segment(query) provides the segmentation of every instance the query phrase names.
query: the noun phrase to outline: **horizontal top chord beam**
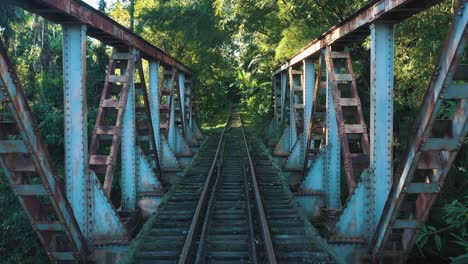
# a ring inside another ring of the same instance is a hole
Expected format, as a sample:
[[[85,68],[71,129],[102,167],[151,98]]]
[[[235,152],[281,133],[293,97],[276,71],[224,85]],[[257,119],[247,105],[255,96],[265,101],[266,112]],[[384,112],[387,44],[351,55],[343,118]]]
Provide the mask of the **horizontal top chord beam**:
[[[159,61],[164,66],[169,66],[174,67],[188,74],[192,74],[191,70],[180,62],[165,53],[160,49],[151,44],[147,41],[107,16],[80,0],[7,0],[8,3],[18,6],[28,11],[39,15],[53,22],[62,24],[67,23],[77,23],[84,24],[88,27],[87,34],[91,37],[95,38],[106,44],[116,47],[120,46],[129,47],[134,47],[141,52],[141,56],[146,59]]]
[[[443,1],[444,0],[429,0],[425,1],[411,0],[372,0],[362,8],[345,20],[334,26],[317,38],[312,41],[273,72],[275,75],[300,62],[309,57],[318,57],[320,50],[325,47],[338,42],[344,43],[349,42],[355,42],[366,37],[370,34],[370,23],[383,22],[393,23],[400,22],[411,16],[416,14]]]

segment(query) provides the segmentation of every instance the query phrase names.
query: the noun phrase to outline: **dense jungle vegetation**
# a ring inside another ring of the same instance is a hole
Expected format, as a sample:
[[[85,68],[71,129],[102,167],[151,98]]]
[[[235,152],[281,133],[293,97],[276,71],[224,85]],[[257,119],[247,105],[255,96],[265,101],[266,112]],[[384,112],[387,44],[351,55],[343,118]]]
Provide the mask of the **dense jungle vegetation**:
[[[258,122],[259,127],[269,119],[272,72],[278,65],[324,31],[341,21],[365,4],[365,0],[160,0],[99,0],[99,9],[193,69],[195,76],[198,118],[204,127],[211,127],[225,119],[220,114],[230,101],[238,101]],[[62,34],[60,26],[0,1],[0,36],[7,47],[15,65],[31,107],[59,172],[63,174],[63,101],[62,78]],[[456,0],[448,1],[395,26],[395,93],[394,148],[395,166],[406,146],[414,120],[443,45]],[[468,192],[468,143],[460,152],[428,221],[419,236],[410,261],[414,263],[430,262],[441,263],[468,257]],[[25,215],[2,175],[0,181],[0,263],[49,263]],[[89,39],[87,53],[87,74],[89,131],[92,131],[110,51],[98,41]],[[365,40],[351,47],[355,73],[358,77],[359,90],[365,113],[369,113],[369,54],[370,39]]]

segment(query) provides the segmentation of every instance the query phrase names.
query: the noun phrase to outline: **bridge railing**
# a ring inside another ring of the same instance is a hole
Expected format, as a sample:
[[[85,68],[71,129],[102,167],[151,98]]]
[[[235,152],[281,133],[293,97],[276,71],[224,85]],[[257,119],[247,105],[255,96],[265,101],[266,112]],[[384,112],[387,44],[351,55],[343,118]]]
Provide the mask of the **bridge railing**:
[[[418,133],[410,145],[408,156],[395,178],[392,167],[394,52],[394,25],[443,1],[382,0],[370,2],[346,20],[338,24],[310,43],[277,69],[273,74],[274,116],[271,127],[282,131],[282,135],[274,149],[274,157],[280,163],[299,202],[310,217],[318,223],[326,219],[326,225],[322,226],[330,244],[345,263],[360,262],[371,257],[375,261],[403,261],[411,249],[419,229],[426,218],[466,134],[466,95],[467,89],[463,75],[466,66],[458,65],[457,59],[463,51],[466,40],[466,1],[459,1],[447,43],[441,55],[441,62],[429,88],[418,121]],[[370,53],[370,124],[365,124],[355,76],[352,69],[352,60],[347,47],[359,42],[369,35],[371,40]],[[437,112],[445,100],[450,100],[457,106],[454,116],[447,120],[437,120]],[[341,163],[344,168],[346,192],[341,193]],[[348,197],[343,205],[340,198],[344,196]],[[436,134],[437,128],[448,131]]]
[[[193,79],[193,73],[188,67],[105,15],[79,0],[8,0],[7,2],[63,26],[63,54],[65,149],[65,183],[61,182],[53,172],[53,165],[48,160],[48,154],[33,116],[29,109],[14,67],[9,60],[6,47],[1,46],[2,61],[1,88],[8,90],[8,96],[0,96],[1,101],[7,105],[12,118],[0,124],[2,135],[0,150],[2,168],[10,180],[11,186],[22,203],[50,258],[54,261],[74,260],[84,262],[88,257],[87,252],[99,251],[118,251],[128,246],[140,215],[148,215],[155,211],[172,179],[187,166],[203,139],[195,119]],[[104,83],[95,126],[88,146],[87,122],[86,70],[86,37],[92,37],[113,48],[107,73],[102,73]],[[115,198],[111,192],[115,184],[113,177],[118,166],[121,166],[121,197]],[[40,177],[33,183],[26,178],[24,171],[37,171]],[[11,141],[7,135],[18,132],[23,141]],[[48,214],[55,215],[56,222],[49,223],[42,219]],[[52,206],[42,206],[40,196],[48,197]],[[16,155],[21,164],[12,167],[9,161]],[[61,241],[67,241],[65,250],[57,248]],[[146,73],[143,64],[146,59],[150,69]],[[113,204],[111,200],[120,200],[122,204]],[[147,86],[145,81],[146,74],[150,78]],[[120,154],[122,163],[117,163]],[[11,104],[18,101],[19,105]]]

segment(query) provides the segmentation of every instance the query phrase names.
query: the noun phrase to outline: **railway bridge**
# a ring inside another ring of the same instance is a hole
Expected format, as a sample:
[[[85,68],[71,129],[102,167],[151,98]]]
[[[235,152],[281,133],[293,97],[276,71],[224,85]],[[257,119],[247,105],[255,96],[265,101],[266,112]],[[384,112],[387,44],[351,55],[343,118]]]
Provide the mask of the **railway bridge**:
[[[390,0],[372,0],[350,17],[326,31],[273,72],[271,121],[266,132],[265,143],[245,131],[235,106],[229,114],[222,132],[208,136],[202,134],[196,119],[196,89],[191,82],[196,78],[188,67],[80,0],[7,0],[12,4],[63,26],[63,77],[65,144],[64,179],[59,177],[34,117],[7,49],[0,42],[0,102],[6,113],[0,121],[0,166],[51,261],[55,263],[216,263],[400,263],[406,260],[418,234],[443,186],[450,167],[466,139],[468,128],[468,67],[465,46],[468,36],[468,4],[466,0],[458,1],[438,66],[432,76],[415,123],[411,141],[397,169],[393,167],[392,139],[393,132],[394,25],[444,1]],[[92,136],[87,134],[86,59],[86,37],[95,38],[112,49]],[[366,124],[349,47],[370,36],[370,121]],[[453,114],[441,116],[440,111],[448,104],[453,107]],[[111,187],[120,182],[121,193],[114,194]],[[119,180],[115,180],[116,168],[120,168]]]

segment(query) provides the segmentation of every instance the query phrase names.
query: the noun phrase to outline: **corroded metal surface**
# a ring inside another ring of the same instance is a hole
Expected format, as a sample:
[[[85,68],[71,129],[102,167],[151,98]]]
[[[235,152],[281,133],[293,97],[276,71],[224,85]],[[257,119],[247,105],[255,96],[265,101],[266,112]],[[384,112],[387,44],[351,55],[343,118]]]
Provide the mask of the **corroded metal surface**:
[[[356,177],[360,176],[361,172],[369,166],[369,142],[366,125],[365,123],[355,78],[353,71],[351,59],[348,49],[345,46],[343,51],[335,51],[330,45],[327,49],[326,63],[327,71],[333,90],[333,96],[342,150],[343,158],[349,193],[352,193],[356,185]]]
[[[91,195],[88,191],[90,184],[88,173],[88,141],[87,120],[86,95],[86,27],[78,24],[62,25],[63,39],[63,77],[64,111],[64,127],[65,171],[66,195],[82,233],[87,238],[89,235],[89,223],[87,220],[92,213],[89,206]]]
[[[135,50],[131,48],[124,53],[119,53],[115,48],[112,53],[97,115],[89,150],[89,163],[90,167],[102,181],[103,188],[107,197],[110,197],[115,169],[122,135],[122,125],[127,104],[130,87],[130,83],[133,79],[134,72]],[[112,98],[117,95],[117,99]],[[116,68],[120,66],[120,70]]]
[[[150,103],[147,89],[141,59],[136,64],[136,70],[139,75],[139,85],[138,90],[141,91],[141,95],[143,103],[143,111],[138,113],[146,117],[141,120],[145,122],[137,122],[137,129],[138,127],[137,135],[144,137],[146,136],[150,138],[145,141],[149,141],[150,147],[146,148],[141,143],[140,147],[144,148],[146,156],[155,164],[152,167],[155,176],[161,184],[163,184],[161,176],[161,169],[159,157],[159,151],[156,144],[153,127],[152,125],[143,125],[143,124],[153,120],[151,111],[150,110]]]
[[[33,226],[50,259],[55,262],[69,261],[86,262],[88,252],[86,243],[73,214],[72,209],[67,200],[61,183],[55,170],[51,159],[36,122],[32,114],[14,68],[1,41],[0,44],[0,87],[3,97],[1,103],[7,107],[9,119],[0,121],[0,132],[1,144],[0,163],[5,175],[18,198]],[[11,137],[20,139],[11,141]]]
[[[302,62],[305,59],[309,57],[317,57],[321,49],[337,42],[347,43],[359,41],[369,35],[369,27],[371,23],[382,22],[391,22],[393,23],[401,21],[430,7],[442,1],[438,0],[420,1],[416,0],[382,0],[378,1],[374,0],[369,3],[347,19],[331,28],[326,32],[316,39],[312,41],[300,51],[294,55],[285,63],[276,70],[275,74],[285,70],[292,66]]]
[[[461,0],[455,14],[455,25],[444,49],[439,67],[434,75],[418,120],[412,143],[392,185],[392,133],[393,49],[393,25],[442,1],[389,0],[369,1],[366,6],[313,41],[274,72],[276,129],[283,123],[279,115],[282,106],[287,111],[297,112],[292,103],[288,110],[278,86],[289,81],[279,78],[307,61],[320,59],[321,50],[327,49],[328,80],[323,86],[332,86],[332,95],[328,90],[325,133],[327,141],[324,147],[314,146],[314,130],[314,116],[317,112],[317,98],[304,100],[304,108],[313,107],[312,114],[301,122],[308,122],[304,146],[306,158],[303,167],[305,179],[300,188],[310,191],[324,191],[327,209],[339,209],[340,189],[330,187],[340,181],[335,172],[340,169],[340,156],[335,143],[342,144],[344,165],[348,181],[349,195],[344,207],[339,214],[338,222],[332,223],[335,227],[331,234],[333,244],[346,243],[346,250],[337,252],[342,260],[358,262],[369,258],[363,250],[367,248],[372,250],[373,261],[403,261],[413,245],[421,224],[425,221],[456,155],[468,130],[467,120],[468,112],[467,65],[456,65],[463,51],[466,40],[466,0]],[[370,138],[369,140],[348,52],[337,52],[329,47],[350,46],[371,34],[371,109]],[[274,151],[277,155],[281,153],[286,160],[290,160],[297,146],[294,130],[286,129]],[[439,108],[453,108],[454,114],[443,119],[439,112]],[[285,114],[286,118],[296,119],[288,123],[297,126],[297,114]],[[336,122],[340,133],[340,140],[333,141]],[[295,89],[294,75],[290,74],[289,86],[291,90]],[[350,95],[344,95],[343,84],[350,84]],[[335,61],[339,62],[349,69],[343,71],[336,68]],[[356,237],[362,237],[360,244],[353,242]],[[316,79],[320,84],[322,76],[318,74]],[[352,115],[349,108],[358,108]],[[329,113],[337,111],[336,119]],[[310,203],[311,207],[319,203]],[[337,202],[332,206],[332,200]]]
[[[78,0],[8,0],[9,3],[19,6],[33,13],[35,13],[56,23],[78,23],[87,25],[88,29],[88,35],[92,37],[100,40],[107,45],[117,47],[133,47],[140,51],[144,59],[160,61],[163,65],[175,67],[181,71],[191,74],[191,70],[187,67],[175,59],[171,57],[158,48],[152,45],[145,40],[110,18],[82,1]]]
[[[375,261],[388,261],[405,260],[414,243],[416,237],[438,195],[453,161],[461,147],[468,131],[468,99],[465,92],[468,88],[468,76],[464,71],[465,65],[460,65],[459,60],[464,52],[467,40],[468,10],[466,0],[461,0],[457,6],[454,21],[441,56],[440,61],[427,92],[417,120],[417,125],[406,155],[397,172],[396,180],[392,187],[372,243],[372,256]],[[449,101],[455,103],[454,114],[440,121],[440,109]],[[437,126],[449,123],[449,129],[442,131]],[[453,86],[454,82],[458,86]]]
[[[325,143],[326,99],[318,100],[320,96],[324,97],[326,93],[327,83],[323,80],[324,56],[320,56],[318,60],[317,71],[313,93],[311,101],[306,101],[306,103],[312,104],[311,108],[311,112],[308,119],[305,119],[304,122],[308,122],[305,141],[305,156],[303,168],[303,173],[306,174],[310,165],[310,161],[316,158]]]

